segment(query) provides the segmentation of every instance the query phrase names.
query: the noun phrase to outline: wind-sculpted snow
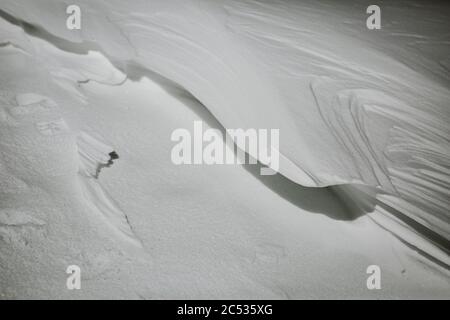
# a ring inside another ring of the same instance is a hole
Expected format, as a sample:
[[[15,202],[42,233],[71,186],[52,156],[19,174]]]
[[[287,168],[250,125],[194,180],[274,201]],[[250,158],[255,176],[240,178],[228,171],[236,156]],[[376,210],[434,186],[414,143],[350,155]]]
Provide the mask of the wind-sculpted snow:
[[[141,245],[133,233],[128,221],[126,214],[121,211],[107,193],[103,189],[96,179],[98,179],[102,168],[108,167],[112,165],[114,160],[118,158],[113,148],[82,131],[77,138],[77,144],[80,161],[80,166],[79,170],[80,176],[79,180],[82,191],[87,203],[92,209],[96,213],[106,221],[120,236],[134,244],[139,246]]]
[[[179,84],[200,100],[225,127],[262,128],[279,128],[282,133],[280,172],[301,185],[315,187],[340,184],[355,183],[376,187],[393,197],[382,196],[385,202],[447,238],[449,233],[448,200],[449,137],[448,126],[449,114],[445,106],[449,99],[448,89],[434,83],[401,64],[399,60],[366,49],[362,40],[355,40],[340,34],[338,46],[332,39],[336,31],[325,21],[318,21],[303,7],[292,6],[283,10],[275,5],[254,2],[246,3],[232,2],[225,5],[203,3],[201,8],[193,2],[155,2],[150,5],[142,5],[143,11],[128,13],[120,2],[112,3],[106,19],[96,15],[96,22],[87,17],[82,32],[71,32],[58,27],[56,22],[32,15],[33,10],[20,10],[24,5],[33,6],[28,0],[4,4],[3,9],[25,21],[42,26],[45,30],[72,41],[103,39],[96,44],[118,65],[133,61]],[[104,10],[99,3],[82,3],[91,10]],[[314,26],[320,23],[320,29]]]
[[[416,51],[424,42],[382,41],[387,38],[405,37],[405,33],[357,34],[351,27],[358,24],[365,9],[349,11],[338,6],[326,20],[322,13],[332,4],[325,2],[284,3],[257,1],[107,1],[77,1],[84,12],[81,31],[65,29],[65,2],[14,0],[0,3],[2,25],[8,26],[8,32],[0,32],[1,51],[11,46],[30,55],[48,56],[45,78],[61,91],[83,104],[87,104],[82,87],[92,81],[97,85],[119,86],[148,77],[163,78],[174,87],[184,89],[207,108],[223,128],[275,128],[280,130],[280,174],[301,186],[314,188],[331,186],[353,203],[352,207],[369,215],[379,224],[420,252],[447,267],[450,229],[450,152],[449,111],[450,93],[445,69],[449,58],[439,56],[438,63],[419,50],[412,58],[407,49],[408,45]],[[138,244],[127,217],[95,179],[101,167],[110,165],[112,148],[82,132],[76,139],[80,171],[84,176],[73,179],[92,209],[100,214],[122,236]],[[429,30],[423,30],[424,34],[411,35],[445,47],[449,39],[435,39]],[[19,106],[38,102],[33,94],[20,97]],[[37,46],[29,43],[26,33],[35,39]],[[55,123],[66,131],[65,121]],[[405,25],[412,24],[411,17],[406,16]],[[40,122],[45,127],[50,122]]]
[[[338,140],[339,144],[351,157],[361,176],[355,176],[351,182],[377,187],[385,193],[378,196],[381,201],[447,238],[449,233],[448,203],[450,186],[447,169],[449,165],[450,153],[447,145],[446,130],[447,113],[442,113],[439,118],[430,117],[422,111],[386,95],[382,92],[365,89],[351,89],[350,84],[339,89],[339,83],[326,82],[313,84],[312,88],[325,121]]]

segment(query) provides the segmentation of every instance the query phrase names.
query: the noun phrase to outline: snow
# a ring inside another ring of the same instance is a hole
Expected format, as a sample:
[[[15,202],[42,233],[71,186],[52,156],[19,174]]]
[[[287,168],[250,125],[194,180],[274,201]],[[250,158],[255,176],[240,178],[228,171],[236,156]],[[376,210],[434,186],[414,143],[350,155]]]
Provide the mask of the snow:
[[[382,5],[382,30],[366,30],[366,2],[225,0],[155,1],[77,1],[82,11],[82,30],[66,29],[65,1],[4,0],[0,7],[0,295],[21,298],[283,298],[449,298],[449,180],[449,62],[448,6],[423,5],[405,6],[400,1]],[[227,128],[280,128],[280,175],[260,176],[260,166],[176,165],[171,162],[171,133],[178,128],[192,128],[195,120],[223,132]],[[79,265],[82,271],[82,290],[69,291],[65,286],[67,265]],[[374,263],[382,269],[382,290],[366,289],[366,268]]]

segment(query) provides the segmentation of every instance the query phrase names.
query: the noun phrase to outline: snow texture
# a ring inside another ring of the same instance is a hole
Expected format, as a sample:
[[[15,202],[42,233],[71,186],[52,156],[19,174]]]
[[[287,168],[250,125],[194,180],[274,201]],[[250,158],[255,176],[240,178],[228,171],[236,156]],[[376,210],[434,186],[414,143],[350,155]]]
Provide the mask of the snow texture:
[[[0,13],[0,298],[131,298],[136,299],[189,298],[450,298],[450,148],[449,5],[417,2],[382,2],[382,29],[369,31],[365,25],[367,1],[159,0],[145,1],[77,0],[82,12],[81,30],[66,29],[66,1],[1,0]],[[226,128],[280,128],[280,174],[260,177],[258,165],[226,166],[175,166],[170,159],[170,134],[177,128],[190,128],[197,119],[223,132]],[[65,287],[67,265],[78,264],[82,271],[82,290],[69,291]],[[382,290],[367,290],[365,269],[374,263],[382,269]]]

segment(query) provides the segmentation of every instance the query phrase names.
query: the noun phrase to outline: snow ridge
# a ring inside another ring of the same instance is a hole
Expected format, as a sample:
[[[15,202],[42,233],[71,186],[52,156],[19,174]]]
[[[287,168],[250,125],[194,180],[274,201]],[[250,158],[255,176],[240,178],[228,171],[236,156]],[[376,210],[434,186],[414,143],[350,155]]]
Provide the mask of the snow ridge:
[[[319,21],[314,10],[307,11],[311,16],[304,14],[305,20],[292,19],[288,9],[282,10],[273,5],[251,1],[247,4],[231,1],[231,5],[209,4],[201,9],[192,2],[188,5],[156,4],[155,14],[134,12],[128,21],[119,2],[114,3],[115,10],[104,21],[115,28],[105,30],[95,24],[88,35],[78,34],[79,47],[70,34],[50,22],[45,22],[45,28],[34,28],[26,13],[22,21],[3,11],[2,15],[6,20],[23,27],[26,32],[38,29],[40,35],[61,50],[61,43],[69,42],[69,51],[79,54],[95,51],[104,55],[117,70],[132,63],[163,76],[189,92],[205,105],[224,127],[247,127],[279,128],[281,133],[280,172],[292,181],[308,187],[347,185],[365,185],[376,189],[371,197],[442,237],[442,248],[449,247],[450,221],[448,213],[450,164],[449,135],[448,90],[411,70],[394,57],[386,57],[375,51],[365,51],[365,42],[342,36],[343,49],[330,50],[323,43],[331,44],[335,34],[331,25],[313,28]],[[132,236],[121,213],[93,179],[82,181],[88,199],[115,227],[128,237]],[[79,142],[84,174],[98,178],[98,167],[109,163],[111,148],[82,135]],[[9,12],[17,12],[26,1],[18,1]],[[292,9],[301,15],[304,8],[293,5]],[[350,44],[361,50],[356,53],[348,51]],[[83,3],[95,11],[98,4]],[[88,37],[103,39],[98,45]],[[183,19],[172,11],[183,12]],[[330,34],[322,34],[316,30],[326,30]],[[418,87],[424,90],[416,93]]]

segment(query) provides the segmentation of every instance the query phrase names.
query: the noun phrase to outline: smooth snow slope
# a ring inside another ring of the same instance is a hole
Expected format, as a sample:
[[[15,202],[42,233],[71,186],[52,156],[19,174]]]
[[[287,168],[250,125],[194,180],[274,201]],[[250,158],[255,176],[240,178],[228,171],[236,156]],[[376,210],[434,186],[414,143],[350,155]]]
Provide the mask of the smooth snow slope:
[[[445,20],[449,8],[410,6],[387,4],[383,8],[383,29],[376,33],[365,29],[365,3],[350,4],[310,1],[78,1],[84,13],[80,32],[65,29],[65,2],[16,0],[1,2],[1,161],[1,230],[2,234],[0,287],[4,295],[18,297],[119,297],[140,298],[183,297],[254,297],[258,298],[339,297],[448,297],[449,178],[448,33]],[[170,161],[170,133],[177,128],[190,128],[197,118],[216,128],[280,128],[281,173],[285,176],[261,177],[253,167],[175,167]],[[71,293],[64,288],[66,265],[79,264],[86,273],[83,291]],[[372,263],[383,266],[383,292],[368,291],[365,286],[365,268]],[[421,28],[414,24],[419,14],[424,16]],[[119,158],[110,162],[111,151],[117,151]],[[348,206],[343,206],[337,195],[342,196]],[[337,186],[332,189],[312,187]]]

